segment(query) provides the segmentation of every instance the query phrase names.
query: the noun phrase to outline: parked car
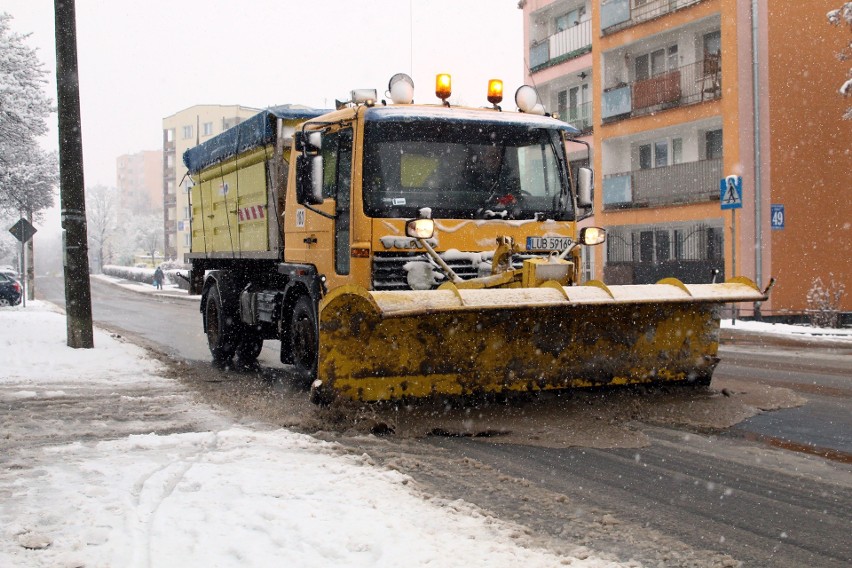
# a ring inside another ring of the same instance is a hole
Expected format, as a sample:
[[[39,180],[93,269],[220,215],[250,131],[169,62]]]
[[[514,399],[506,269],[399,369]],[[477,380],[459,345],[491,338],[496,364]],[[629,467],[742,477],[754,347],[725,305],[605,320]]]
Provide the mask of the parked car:
[[[0,273],[1,273],[13,279],[20,281],[20,275],[17,270],[12,267],[8,265],[0,266]]]
[[[5,306],[16,305],[20,303],[22,298],[22,288],[19,282],[15,279],[9,276],[4,273],[0,272],[0,307]]]

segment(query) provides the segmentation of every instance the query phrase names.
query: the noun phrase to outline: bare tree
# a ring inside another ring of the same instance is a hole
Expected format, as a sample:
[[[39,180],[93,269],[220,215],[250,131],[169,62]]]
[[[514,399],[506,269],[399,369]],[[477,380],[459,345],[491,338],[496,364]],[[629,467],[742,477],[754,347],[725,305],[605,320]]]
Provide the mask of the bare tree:
[[[152,264],[156,264],[156,256],[158,251],[162,250],[163,237],[162,224],[162,219],[158,214],[146,215],[148,216],[137,217],[136,229],[137,237],[137,243],[151,259]]]
[[[830,23],[836,26],[848,28],[852,34],[852,2],[846,2],[837,9],[828,12],[827,17]],[[839,89],[840,93],[847,97],[852,96],[852,67],[847,73],[846,80]],[[852,38],[847,43],[835,56],[841,61],[846,61],[852,59]],[[844,119],[852,119],[852,107],[849,107],[844,115]]]
[[[101,272],[104,265],[112,263],[112,245],[115,238],[118,225],[118,213],[117,208],[118,198],[116,189],[103,186],[94,186],[86,189],[86,215],[87,219],[90,262],[93,266],[93,271],[97,273]]]

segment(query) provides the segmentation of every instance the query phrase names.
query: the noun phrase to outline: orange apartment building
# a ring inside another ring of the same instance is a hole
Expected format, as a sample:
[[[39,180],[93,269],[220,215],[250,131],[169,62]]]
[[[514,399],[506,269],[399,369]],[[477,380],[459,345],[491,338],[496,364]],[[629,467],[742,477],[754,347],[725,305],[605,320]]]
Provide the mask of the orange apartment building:
[[[597,175],[594,224],[608,228],[608,243],[587,260],[588,272],[610,284],[651,283],[669,275],[693,284],[742,274],[766,286],[771,276],[778,279],[769,301],[761,306],[741,306],[741,314],[781,317],[801,316],[808,309],[807,294],[815,279],[847,285],[840,309],[852,312],[852,161],[852,124],[841,119],[848,102],[837,92],[847,69],[834,55],[848,39],[847,31],[828,25],[825,14],[840,3],[833,0],[522,0],[527,82],[535,85],[547,110],[581,129],[593,148],[592,161]],[[719,182],[730,176],[741,177],[742,196],[723,200]]]
[[[155,150],[149,150],[119,156],[116,160],[116,183],[122,208],[131,211],[136,214],[149,214],[161,212],[163,207],[162,190],[162,173],[163,155],[161,151]]]

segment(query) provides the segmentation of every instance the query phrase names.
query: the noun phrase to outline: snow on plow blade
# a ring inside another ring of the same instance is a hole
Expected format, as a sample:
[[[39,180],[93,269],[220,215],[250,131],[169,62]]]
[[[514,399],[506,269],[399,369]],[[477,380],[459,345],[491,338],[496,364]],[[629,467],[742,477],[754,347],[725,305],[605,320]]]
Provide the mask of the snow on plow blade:
[[[339,396],[360,401],[531,391],[651,382],[683,381],[707,384],[718,361],[719,314],[722,303],[763,301],[767,298],[749,279],[737,278],[724,283],[687,285],[670,278],[653,285],[607,286],[595,281],[583,286],[563,287],[553,282],[534,288],[457,289],[451,283],[430,291],[367,291],[354,285],[333,290],[320,304],[318,379],[315,394],[320,400]]]

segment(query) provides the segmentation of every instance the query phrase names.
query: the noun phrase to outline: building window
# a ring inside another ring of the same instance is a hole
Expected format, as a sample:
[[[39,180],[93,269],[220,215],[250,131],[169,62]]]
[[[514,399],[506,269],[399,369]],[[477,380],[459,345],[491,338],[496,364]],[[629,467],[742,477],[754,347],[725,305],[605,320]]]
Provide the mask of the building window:
[[[670,234],[667,230],[655,231],[655,262],[661,262],[668,261],[671,257]]]
[[[672,164],[678,164],[682,163],[683,159],[683,143],[682,138],[673,138],[671,142],[672,158]]]
[[[722,129],[717,130],[707,131],[705,134],[705,158],[709,160],[714,159],[721,159],[723,156],[723,142]]]
[[[721,31],[716,31],[704,35],[703,37],[704,51],[705,57],[712,55],[719,55],[721,50]]]
[[[582,271],[583,274],[582,279],[583,282],[587,282],[593,279],[594,275],[594,267],[593,262],[594,256],[593,247],[581,247]]]
[[[639,168],[643,170],[652,168],[652,148],[651,144],[644,144],[639,146]]]
[[[182,127],[182,138],[185,139],[190,139],[193,137],[194,129],[192,125],[186,125]]]
[[[638,147],[638,153],[639,169],[643,170],[647,169],[663,167],[670,165],[681,163],[683,158],[683,143],[682,138],[673,138],[656,141],[652,143],[643,144]]]
[[[557,93],[557,115],[560,120],[573,123],[579,121],[585,121],[586,125],[574,125],[581,129],[589,123],[591,118],[590,114],[590,110],[587,105],[590,101],[589,90],[589,84],[583,84]]]
[[[191,233],[187,232],[185,233],[184,234],[184,246],[187,247],[191,247],[192,242],[191,244],[192,237]]]
[[[166,131],[165,129],[165,134],[166,142],[170,143],[174,142],[175,134],[175,130],[173,129],[167,129]]]
[[[644,54],[636,57],[634,64],[635,76],[635,81],[641,81],[660,74],[676,69],[678,66],[678,47],[676,44],[668,47],[656,50],[648,54]]]
[[[182,209],[184,209],[184,214],[183,219],[185,220],[189,220],[190,218],[190,207],[188,206],[186,206]]]
[[[202,126],[202,135],[207,136],[211,136],[213,133],[213,122],[205,122]]]
[[[585,13],[586,15],[586,9],[584,5],[567,13],[557,17],[555,21],[556,27],[556,33],[578,25],[586,20]]]
[[[566,121],[568,120],[568,91],[559,91],[557,95],[557,115],[561,120]]]
[[[654,167],[658,168],[660,167],[664,167],[668,165],[668,141],[661,141],[654,144]]]

